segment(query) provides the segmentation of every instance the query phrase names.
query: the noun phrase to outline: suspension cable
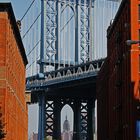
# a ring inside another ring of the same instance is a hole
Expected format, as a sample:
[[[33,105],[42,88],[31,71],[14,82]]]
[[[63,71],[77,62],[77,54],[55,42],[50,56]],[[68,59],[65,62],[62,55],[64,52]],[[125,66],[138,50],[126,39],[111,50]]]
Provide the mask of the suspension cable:
[[[30,4],[28,8],[20,20],[21,22],[27,14],[30,9],[33,5],[35,1],[36,0],[33,0],[31,4]]]
[[[23,40],[25,37],[31,29],[38,19],[40,17],[41,13],[40,11],[40,13],[34,21],[29,28],[25,33],[22,38]]]
[[[36,61],[37,63],[37,60],[40,56],[38,56],[36,60],[33,61],[26,69],[27,71]]]
[[[65,24],[60,31],[62,32],[66,26],[67,26],[74,16],[74,13],[68,20]]]
[[[27,55],[27,57],[30,55],[33,50],[37,47],[41,40],[40,39],[30,51]]]

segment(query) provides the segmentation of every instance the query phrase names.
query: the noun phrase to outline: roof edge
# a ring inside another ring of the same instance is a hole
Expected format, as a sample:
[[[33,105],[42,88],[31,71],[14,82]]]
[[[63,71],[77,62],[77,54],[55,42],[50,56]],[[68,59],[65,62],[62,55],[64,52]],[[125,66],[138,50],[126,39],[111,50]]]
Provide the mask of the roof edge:
[[[127,0],[122,0],[122,1],[115,16],[113,20],[113,23],[112,24],[108,26],[107,31],[107,37],[111,34],[113,29],[117,22],[119,15],[120,17],[121,12],[124,7],[125,3],[126,5]]]
[[[15,33],[15,38],[17,42],[19,51],[20,51],[21,55],[23,59],[23,60],[25,67],[28,63],[27,57],[25,51],[23,43],[21,37],[18,26],[17,25],[16,19],[14,13],[12,6],[13,5],[9,2],[5,3],[0,3],[0,12],[7,12],[10,20],[12,24],[14,35]]]

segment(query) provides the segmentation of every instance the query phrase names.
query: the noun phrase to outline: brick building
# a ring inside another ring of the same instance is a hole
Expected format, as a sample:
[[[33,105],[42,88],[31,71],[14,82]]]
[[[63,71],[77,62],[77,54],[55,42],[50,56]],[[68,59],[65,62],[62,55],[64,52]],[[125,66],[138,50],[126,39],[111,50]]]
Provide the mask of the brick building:
[[[107,54],[107,58],[104,64],[99,73],[97,84],[97,103],[98,109],[97,113],[98,117],[98,140],[135,140],[140,139],[140,84],[139,86],[140,76],[139,74],[140,70],[140,51],[138,47],[138,44],[134,44],[130,46],[126,46],[126,40],[139,40],[140,26],[140,0],[123,0],[113,22],[109,27],[107,33],[108,47]]]
[[[12,7],[10,3],[0,3],[0,105],[2,112],[3,116],[3,120],[5,124],[6,137],[5,140],[27,140],[27,130],[28,122],[27,107],[25,99],[25,67],[27,63],[27,60],[22,42],[18,27],[16,22]]]

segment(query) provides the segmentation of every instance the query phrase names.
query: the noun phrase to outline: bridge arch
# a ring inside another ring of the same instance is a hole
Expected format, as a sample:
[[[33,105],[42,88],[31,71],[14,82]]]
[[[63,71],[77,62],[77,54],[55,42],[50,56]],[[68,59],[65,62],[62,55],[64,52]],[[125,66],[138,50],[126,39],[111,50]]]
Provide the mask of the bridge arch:
[[[62,14],[63,12],[67,7],[71,8],[71,9],[75,15],[75,11],[72,5],[68,4],[64,4],[66,5],[63,5],[61,12]]]
[[[64,127],[65,124],[63,124],[67,121],[68,121],[70,126],[69,125],[70,129],[69,127],[71,135],[73,131],[73,127],[74,123],[73,124],[74,120],[74,113],[72,107],[68,104],[64,104],[66,105],[62,106],[61,111],[61,133],[63,133],[65,128],[64,129],[65,125]]]
[[[75,55],[74,56],[75,52],[75,42],[74,44],[75,40],[75,12],[73,6],[69,4],[65,4],[61,7],[60,18],[60,30],[61,34],[60,37],[61,43],[60,48],[61,46],[60,51],[60,61],[61,61],[65,64],[71,64],[69,63],[74,62],[75,58],[74,59]]]

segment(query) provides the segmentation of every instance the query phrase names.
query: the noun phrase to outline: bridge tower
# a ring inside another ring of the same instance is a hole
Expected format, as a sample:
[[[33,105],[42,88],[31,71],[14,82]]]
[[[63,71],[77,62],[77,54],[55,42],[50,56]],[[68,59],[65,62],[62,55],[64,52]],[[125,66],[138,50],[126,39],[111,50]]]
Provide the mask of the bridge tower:
[[[93,0],[41,0],[41,38],[40,55],[40,59],[38,63],[40,66],[40,74],[46,72],[50,67],[54,70],[60,69],[62,67],[74,66],[74,65],[90,61],[92,60],[92,42],[90,41],[92,36],[91,23],[92,25],[91,15],[91,11],[93,7]],[[55,139],[61,139],[60,124],[60,113],[63,106],[67,103],[73,108],[74,114],[74,130],[73,139],[75,140],[86,139],[91,140],[93,136],[92,125],[88,126],[92,121],[92,117],[93,101],[84,100],[80,99],[77,101],[74,96],[73,98],[67,97],[68,98],[60,97],[58,99],[50,97],[50,100],[43,91],[38,94],[39,110],[39,129],[38,140],[43,140],[47,136],[51,136]]]
[[[93,0],[41,0],[41,42],[40,59],[38,62],[40,65],[40,67],[43,71],[43,66],[50,65],[54,67],[55,69],[72,65],[79,64],[83,62],[91,61],[92,59],[92,50],[93,46],[91,41],[90,41],[92,37],[92,18],[91,14],[93,9]]]

